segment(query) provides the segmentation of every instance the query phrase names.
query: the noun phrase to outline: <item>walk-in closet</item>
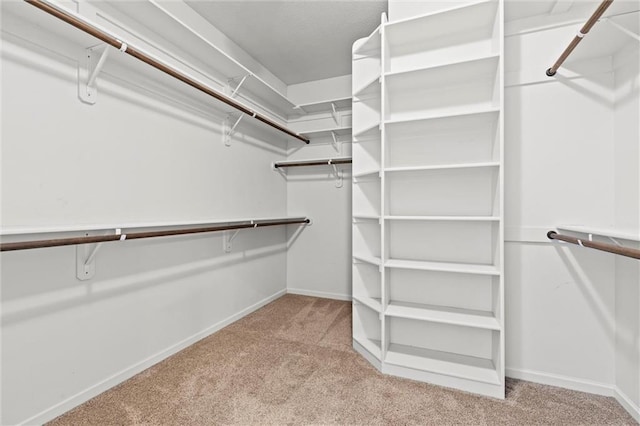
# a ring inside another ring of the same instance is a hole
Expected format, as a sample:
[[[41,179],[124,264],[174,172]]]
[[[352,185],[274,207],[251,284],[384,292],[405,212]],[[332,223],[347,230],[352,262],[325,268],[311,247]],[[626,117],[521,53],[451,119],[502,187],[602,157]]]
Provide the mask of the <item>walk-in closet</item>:
[[[267,424],[396,425],[476,424],[627,425],[640,423],[640,0],[1,0],[0,5],[0,172],[0,425],[262,425]]]

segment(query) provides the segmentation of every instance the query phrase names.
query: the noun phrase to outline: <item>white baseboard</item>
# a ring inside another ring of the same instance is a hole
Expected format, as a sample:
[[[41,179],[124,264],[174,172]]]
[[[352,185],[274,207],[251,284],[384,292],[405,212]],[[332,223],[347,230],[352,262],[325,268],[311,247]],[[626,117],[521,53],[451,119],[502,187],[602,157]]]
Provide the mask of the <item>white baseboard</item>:
[[[537,383],[564,388],[583,392],[606,396],[614,396],[614,386],[608,384],[571,377],[542,372],[521,369],[507,368],[506,369],[506,376],[511,378],[520,379]]]
[[[317,291],[302,289],[291,288],[287,288],[286,292],[289,294],[303,295],[308,296],[338,300],[347,301],[351,301],[352,299],[350,295]]]
[[[19,423],[21,425],[25,425],[42,424],[48,422],[81,404],[130,378],[202,339],[209,336],[230,324],[253,312],[267,304],[284,295],[287,291],[283,289],[235,314],[187,338],[139,362],[86,389],[51,407]]]
[[[627,412],[634,418],[636,422],[640,423],[640,407],[637,405],[625,394],[617,387],[615,387],[614,392],[614,397]]]

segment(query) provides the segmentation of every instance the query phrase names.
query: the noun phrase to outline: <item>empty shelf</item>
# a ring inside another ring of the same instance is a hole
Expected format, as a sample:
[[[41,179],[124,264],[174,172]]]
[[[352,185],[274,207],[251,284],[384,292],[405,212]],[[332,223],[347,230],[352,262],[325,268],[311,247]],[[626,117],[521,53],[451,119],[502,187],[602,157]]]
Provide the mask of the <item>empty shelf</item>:
[[[381,42],[380,29],[380,25],[362,42],[362,44],[353,51],[353,55],[361,55],[365,56],[369,53],[379,56],[380,54]]]
[[[380,75],[375,75],[369,81],[365,82],[363,86],[357,89],[353,94],[353,98],[358,98],[363,97],[377,93],[380,93]]]
[[[364,215],[354,214],[353,217],[353,219],[358,220],[379,220],[380,218],[380,216],[376,215]]]
[[[375,265],[380,266],[381,264],[381,259],[378,257],[368,256],[370,255],[364,255],[354,254],[353,257],[356,260]]]
[[[353,300],[362,304],[379,313],[383,312],[382,311],[381,299],[380,298],[376,298],[357,296],[353,295]]]
[[[391,343],[386,355],[385,362],[396,365],[466,379],[497,385],[501,384],[496,368],[491,360],[452,353],[433,350]]]
[[[480,163],[465,163],[453,164],[437,165],[421,166],[399,167],[390,167],[383,169],[387,172],[404,172],[419,171],[436,170],[451,169],[474,168],[482,168],[497,167],[501,166],[499,162],[484,162]]]
[[[354,173],[352,175],[353,178],[359,178],[368,177],[379,176],[380,170],[376,169],[377,170],[370,170],[362,172]]]
[[[340,98],[332,99],[310,103],[302,104],[296,106],[295,108],[307,113],[332,112],[334,106],[336,110],[341,110],[346,109],[351,107],[351,97],[342,97]]]
[[[488,77],[494,78],[495,74],[497,73],[500,56],[496,54],[434,66],[430,66],[397,72],[390,72],[385,74],[387,83],[393,87],[397,87],[409,90],[413,87],[421,90],[433,88],[440,88],[444,86],[457,85],[461,82],[474,81],[480,84],[487,84],[483,81]]]
[[[375,357],[378,359],[381,359],[381,344],[380,340],[376,340],[367,338],[362,338],[354,334],[353,339],[362,346]]]
[[[375,123],[361,130],[356,133],[353,133],[353,137],[356,138],[361,138],[373,136],[377,131],[379,135],[379,128],[380,124],[379,123]]]
[[[385,267],[400,269],[427,270],[430,271],[451,272],[472,274],[481,275],[489,275],[500,276],[500,271],[496,266],[492,265],[471,264],[447,262],[438,262],[424,261],[408,260],[390,259],[385,263]]]
[[[406,216],[390,215],[383,218],[387,220],[404,221],[471,221],[469,222],[476,221],[482,222],[485,221],[491,221],[496,222],[500,221],[500,218],[496,216]]]
[[[407,302],[391,301],[384,314],[389,316],[420,320],[469,327],[486,329],[491,330],[501,330],[500,324],[493,313],[489,312],[448,307],[428,305]]]
[[[500,108],[496,106],[485,108],[474,108],[462,107],[455,109],[450,109],[443,113],[429,114],[408,119],[386,120],[384,124],[391,125],[410,125],[414,123],[430,120],[435,120],[447,118],[464,117],[471,115],[492,113],[497,114],[500,112]]]

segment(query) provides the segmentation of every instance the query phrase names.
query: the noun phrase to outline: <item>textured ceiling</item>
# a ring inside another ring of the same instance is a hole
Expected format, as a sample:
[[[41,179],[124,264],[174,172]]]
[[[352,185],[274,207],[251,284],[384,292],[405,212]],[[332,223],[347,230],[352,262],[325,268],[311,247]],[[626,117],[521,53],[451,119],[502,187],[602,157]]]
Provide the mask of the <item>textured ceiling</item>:
[[[352,0],[330,1],[326,0],[234,1],[216,1],[187,0],[190,6],[267,68],[287,85],[350,74],[351,70],[351,46],[355,40],[367,36],[379,25],[381,13],[387,11],[387,0]]]

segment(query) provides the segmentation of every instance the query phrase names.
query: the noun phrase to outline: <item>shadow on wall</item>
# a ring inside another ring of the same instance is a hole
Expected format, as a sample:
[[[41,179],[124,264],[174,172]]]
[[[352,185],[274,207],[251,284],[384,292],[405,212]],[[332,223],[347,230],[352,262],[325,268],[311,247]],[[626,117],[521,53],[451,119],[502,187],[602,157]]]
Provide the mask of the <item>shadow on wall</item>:
[[[130,261],[128,274],[100,279],[96,277],[89,281],[78,281],[75,277],[75,267],[68,267],[55,271],[59,276],[62,271],[64,276],[53,280],[67,284],[57,290],[51,291],[49,285],[51,276],[39,282],[20,279],[19,265],[25,265],[25,261],[17,261],[17,257],[26,255],[20,252],[3,253],[3,271],[2,282],[3,286],[2,321],[3,325],[24,321],[37,317],[133,292],[137,292],[149,287],[169,284],[185,278],[218,270],[221,271],[242,264],[286,252],[288,244],[292,243],[300,232],[291,234],[287,243],[268,243],[261,246],[243,247],[238,240],[233,240],[238,249],[226,254],[222,250],[222,237],[206,239],[206,244],[219,248],[219,255],[190,262],[180,262],[164,268],[144,263],[146,270],[141,271],[138,262],[133,269]],[[12,286],[28,286],[36,284],[44,291],[8,300],[4,297],[5,289],[9,291]],[[117,261],[124,261],[121,257],[105,251],[98,255],[98,262],[102,263],[103,269],[117,266]],[[45,249],[62,251],[65,256],[75,258],[72,251],[67,246],[67,250]],[[183,250],[170,250],[173,254],[184,253],[186,246],[181,246]],[[228,285],[229,281],[222,283],[211,282],[212,285]],[[193,242],[187,254],[194,254]],[[143,247],[144,251],[154,251],[149,247]],[[7,259],[4,255],[11,255],[14,259]],[[35,260],[37,256],[32,256],[28,259]],[[168,252],[161,259],[167,258]]]

